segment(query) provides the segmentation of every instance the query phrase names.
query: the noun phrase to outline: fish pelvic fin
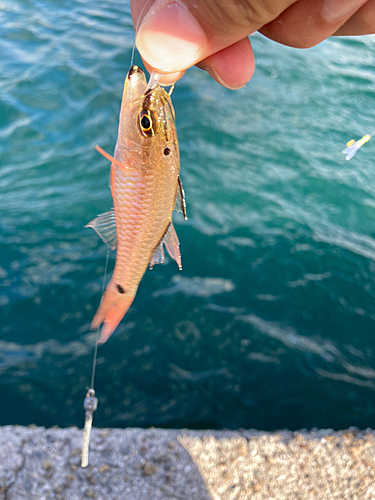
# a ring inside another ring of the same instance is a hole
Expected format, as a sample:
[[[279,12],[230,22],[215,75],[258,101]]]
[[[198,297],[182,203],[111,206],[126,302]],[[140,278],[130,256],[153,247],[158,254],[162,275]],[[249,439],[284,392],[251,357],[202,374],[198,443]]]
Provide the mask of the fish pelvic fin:
[[[108,285],[100,305],[91,323],[91,329],[96,330],[103,324],[98,342],[98,344],[104,344],[115,330],[133,302],[135,294],[127,293],[121,285],[113,283],[112,280]]]

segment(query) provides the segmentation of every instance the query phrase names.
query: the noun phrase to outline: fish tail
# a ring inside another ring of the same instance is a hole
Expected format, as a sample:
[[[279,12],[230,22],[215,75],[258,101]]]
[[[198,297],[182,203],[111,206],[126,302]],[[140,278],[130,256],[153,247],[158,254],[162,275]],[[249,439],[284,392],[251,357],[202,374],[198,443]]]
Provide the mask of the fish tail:
[[[104,344],[112,334],[128,310],[134,299],[134,295],[119,292],[117,286],[110,282],[104,295],[101,303],[91,323],[91,329],[95,330],[99,328],[102,323],[104,323],[101,330],[98,344]]]

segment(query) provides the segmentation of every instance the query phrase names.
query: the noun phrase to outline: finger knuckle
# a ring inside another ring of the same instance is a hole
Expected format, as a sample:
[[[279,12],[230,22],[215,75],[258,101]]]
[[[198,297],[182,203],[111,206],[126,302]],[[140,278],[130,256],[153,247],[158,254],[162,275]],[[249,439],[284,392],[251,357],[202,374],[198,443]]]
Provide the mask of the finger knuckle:
[[[220,18],[221,22],[244,28],[244,29],[249,28],[255,30],[276,18],[279,13],[273,1],[258,1],[256,2],[248,0],[237,0],[227,1],[225,0],[216,2],[216,16]]]

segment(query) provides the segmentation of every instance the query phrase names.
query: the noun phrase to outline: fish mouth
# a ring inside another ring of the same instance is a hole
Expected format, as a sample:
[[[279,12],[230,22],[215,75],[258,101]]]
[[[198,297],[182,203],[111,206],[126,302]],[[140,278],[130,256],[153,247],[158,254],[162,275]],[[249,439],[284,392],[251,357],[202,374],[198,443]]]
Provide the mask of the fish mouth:
[[[134,65],[130,67],[130,68],[125,79],[124,86],[123,95],[123,99],[122,106],[131,101],[134,101],[140,97],[144,94],[147,88],[147,83],[145,75],[143,71],[140,67]]]
[[[137,74],[145,76],[143,71],[139,66],[135,65],[132,65],[129,70],[127,75],[127,79],[130,79],[133,75]]]

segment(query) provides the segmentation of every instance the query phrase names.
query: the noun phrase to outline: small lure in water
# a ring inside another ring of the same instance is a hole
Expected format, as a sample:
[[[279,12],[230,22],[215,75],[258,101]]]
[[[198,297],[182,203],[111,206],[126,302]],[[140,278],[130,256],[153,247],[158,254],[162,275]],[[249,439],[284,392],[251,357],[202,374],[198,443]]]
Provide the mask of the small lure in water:
[[[92,329],[97,329],[103,323],[99,343],[104,343],[114,331],[129,308],[134,299],[139,284],[147,268],[164,261],[164,246],[181,270],[181,259],[178,238],[172,222],[172,213],[174,209],[182,211],[186,220],[186,207],[183,190],[179,175],[179,153],[175,122],[175,117],[170,95],[155,81],[148,87],[144,73],[138,66],[132,66],[126,76],[123,93],[117,141],[113,158],[100,148],[96,149],[111,161],[110,189],[112,193],[114,208],[91,221],[86,227],[92,227],[103,240],[113,249],[117,249],[115,267],[112,278],[107,287],[100,305],[91,325]]]
[[[371,136],[369,135],[364,135],[360,140],[356,141],[354,139],[349,141],[346,146],[348,146],[341,152],[347,155],[345,160],[350,160],[356,153],[358,149],[370,140]]]

